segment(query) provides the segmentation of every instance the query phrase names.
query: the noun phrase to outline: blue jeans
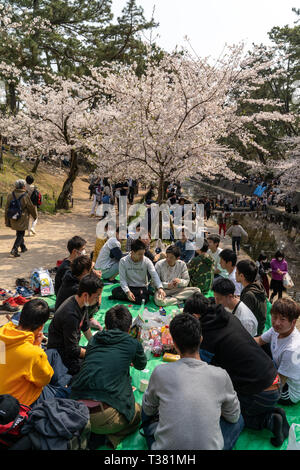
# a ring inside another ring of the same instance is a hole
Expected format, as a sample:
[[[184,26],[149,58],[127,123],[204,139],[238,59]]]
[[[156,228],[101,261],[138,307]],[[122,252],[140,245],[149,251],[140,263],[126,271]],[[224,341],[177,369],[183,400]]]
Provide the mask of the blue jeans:
[[[237,394],[240,402],[241,410],[245,423],[245,427],[256,430],[261,430],[265,428],[269,429],[269,425],[270,415],[277,409],[275,406],[279,399],[281,393],[279,388],[278,390],[266,391],[261,392],[253,395],[249,395]]]
[[[69,398],[71,391],[71,387],[66,387],[69,383],[72,377],[72,376],[68,374],[68,370],[63,363],[59,354],[57,350],[53,349],[45,350],[50,364],[54,371],[54,375],[53,375],[49,384],[43,388],[41,395],[38,398],[31,406],[32,407],[38,404],[44,400],[48,400],[55,397],[58,398]]]
[[[226,421],[222,416],[220,419],[220,426],[224,441],[224,445],[223,450],[231,450],[234,446],[236,442],[244,427],[244,420],[241,414],[237,423],[230,423]],[[144,433],[148,448],[150,451],[152,446],[155,441],[154,435],[157,428],[159,422],[158,419],[152,422],[151,423],[151,418],[158,418],[156,417],[151,417],[147,416],[142,408],[142,424]]]

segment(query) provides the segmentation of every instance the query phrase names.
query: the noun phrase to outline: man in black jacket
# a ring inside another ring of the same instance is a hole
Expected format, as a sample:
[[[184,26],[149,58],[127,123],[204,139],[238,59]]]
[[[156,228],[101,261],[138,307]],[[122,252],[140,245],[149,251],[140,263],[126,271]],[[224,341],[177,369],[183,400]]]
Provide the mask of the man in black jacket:
[[[57,294],[56,299],[55,310],[57,310],[62,303],[67,299],[73,295],[77,294],[78,289],[80,281],[84,276],[90,273],[92,266],[92,262],[90,257],[86,255],[81,255],[73,260],[70,266],[70,271],[66,272],[63,278],[62,283]]]
[[[57,295],[62,282],[64,276],[66,272],[70,270],[71,262],[77,257],[86,254],[85,249],[86,241],[82,238],[78,236],[74,236],[69,240],[67,244],[67,248],[69,252],[69,256],[63,260],[62,264],[59,267],[56,274],[54,287],[55,295]]]
[[[262,350],[236,317],[225,310],[222,305],[216,305],[213,299],[206,299],[202,294],[194,293],[185,303],[184,312],[201,319],[203,338],[201,345],[200,354],[201,359],[213,365],[221,367],[228,372],[239,398],[242,413],[246,427],[258,430],[266,428],[273,432],[274,437],[270,440],[275,447],[281,446],[284,440],[288,435],[289,427],[284,410],[275,406],[280,397],[280,380],[275,365],[269,356]]]
[[[48,349],[56,349],[59,353],[65,366],[69,368],[69,372],[72,376],[79,371],[82,361],[85,356],[85,349],[80,347],[79,344],[82,330],[88,341],[92,336],[87,308],[101,302],[101,296],[103,287],[103,283],[97,275],[93,273],[87,275],[80,281],[77,294],[65,300],[55,313],[54,317],[49,325],[48,336]]]
[[[267,299],[265,290],[261,282],[255,280],[258,273],[258,268],[252,260],[245,259],[238,262],[236,266],[236,281],[241,283],[243,287],[240,297],[240,299],[254,314],[258,322],[257,334],[261,335],[263,332],[265,324],[267,312]]]

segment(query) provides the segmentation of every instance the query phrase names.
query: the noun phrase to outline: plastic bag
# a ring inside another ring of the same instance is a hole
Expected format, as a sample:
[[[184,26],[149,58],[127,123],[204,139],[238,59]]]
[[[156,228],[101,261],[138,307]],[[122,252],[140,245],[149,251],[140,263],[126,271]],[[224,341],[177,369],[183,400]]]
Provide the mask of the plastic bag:
[[[286,273],[283,277],[283,286],[286,288],[290,288],[294,287],[294,283],[290,275],[288,274],[290,273]]]
[[[300,425],[298,424],[293,423],[290,428],[289,432],[288,445],[286,450],[300,450]],[[298,436],[298,441],[297,438],[297,434]]]
[[[50,276],[50,274],[48,270],[43,268],[38,268],[34,269],[31,275],[30,283],[32,288],[36,293],[40,293],[41,296],[45,296],[54,295],[54,289],[53,282]]]

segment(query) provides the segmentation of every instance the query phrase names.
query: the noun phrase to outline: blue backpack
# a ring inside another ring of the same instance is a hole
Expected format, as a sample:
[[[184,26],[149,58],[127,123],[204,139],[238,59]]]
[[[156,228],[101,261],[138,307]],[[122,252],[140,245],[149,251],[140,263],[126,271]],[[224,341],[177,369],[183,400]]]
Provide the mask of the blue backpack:
[[[109,195],[105,195],[104,197],[103,195],[102,202],[104,204],[109,204],[110,202],[110,197]]]
[[[7,215],[9,219],[19,220],[22,214],[21,200],[26,193],[24,193],[18,198],[17,199],[13,191],[12,196],[13,194],[13,198],[9,205],[7,212]]]

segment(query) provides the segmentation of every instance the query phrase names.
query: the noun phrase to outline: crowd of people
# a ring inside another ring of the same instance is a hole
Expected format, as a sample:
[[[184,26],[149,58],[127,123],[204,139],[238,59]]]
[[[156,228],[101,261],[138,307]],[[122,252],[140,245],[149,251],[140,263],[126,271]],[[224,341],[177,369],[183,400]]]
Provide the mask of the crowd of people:
[[[56,307],[52,313],[44,299],[34,298],[25,303],[17,322],[10,321],[0,328],[0,340],[6,347],[6,361],[0,364],[0,395],[11,395],[20,403],[34,409],[54,399],[72,400],[84,404],[89,411],[92,437],[96,442],[116,447],[126,436],[141,428],[150,450],[211,450],[232,449],[244,427],[255,430],[269,429],[272,433],[271,444],[279,448],[289,434],[289,426],[283,406],[292,406],[300,402],[300,363],[295,359],[300,349],[300,334],[296,326],[300,313],[300,305],[284,295],[284,278],[289,269],[282,251],[278,250],[270,263],[263,253],[256,262],[239,257],[241,237],[248,235],[236,220],[227,231],[226,217],[218,222],[224,234],[232,235],[232,249],[222,247],[221,235],[205,232],[201,249],[195,249],[193,238],[184,225],[170,227],[170,242],[158,250],[152,247],[151,231],[145,231],[141,223],[122,241],[118,227],[114,233],[109,232],[107,223],[103,234],[97,239],[93,253],[86,253],[86,240],[77,235],[68,240],[66,257],[57,269],[55,276]],[[147,361],[142,343],[129,334],[133,320],[129,304],[144,305],[151,301],[159,307],[178,306],[182,310],[172,320],[169,327],[174,347],[180,357],[177,362],[155,366],[140,406],[134,399],[129,367],[144,371]],[[114,197],[113,191],[129,196],[130,189],[137,186],[129,180],[112,189],[108,181],[95,182],[102,203],[105,196]],[[38,216],[25,186],[17,181],[15,196],[22,196],[22,216],[31,214],[35,221]],[[114,305],[105,312],[104,327],[93,317],[99,310],[105,284],[113,287],[109,298]],[[184,207],[180,184],[173,183],[165,188],[172,221],[172,206],[177,203]],[[24,249],[23,235],[30,225],[27,217],[22,230],[7,219],[18,235],[12,252]],[[265,332],[268,300],[272,303],[271,316],[272,327]],[[207,197],[204,201],[205,216],[208,221],[213,208]],[[155,204],[154,191],[151,187],[146,196],[146,205]],[[90,188],[94,215],[98,195]],[[88,342],[87,348],[79,345],[82,333]],[[43,333],[44,325],[50,320],[47,337]]]

